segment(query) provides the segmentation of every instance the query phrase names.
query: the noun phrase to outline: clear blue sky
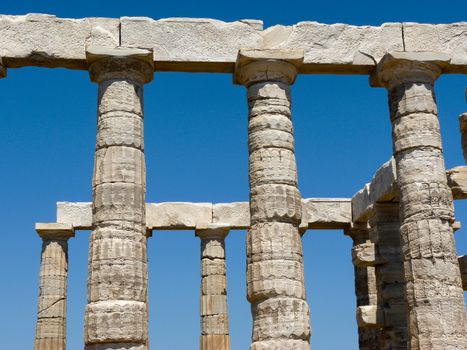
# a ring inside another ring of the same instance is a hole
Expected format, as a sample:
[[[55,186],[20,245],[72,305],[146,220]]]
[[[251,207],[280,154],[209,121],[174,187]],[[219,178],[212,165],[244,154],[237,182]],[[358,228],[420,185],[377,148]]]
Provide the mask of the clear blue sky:
[[[1,122],[0,135],[1,231],[0,349],[32,350],[37,302],[41,242],[34,230],[34,223],[55,221],[55,201],[91,201],[91,187],[93,152],[95,142],[97,86],[89,81],[87,72],[56,69],[24,68],[9,70],[7,79],[0,80]],[[145,124],[147,173],[147,201],[193,201],[224,202],[248,200],[247,157],[247,106],[244,88],[233,84],[231,75],[165,73],[155,75],[155,80],[145,89]],[[327,76],[300,76],[293,88],[293,110],[300,189],[304,197],[350,197],[370,179],[374,171],[391,156],[391,133],[385,90],[369,87],[367,76]],[[262,19],[266,26],[312,20],[326,23],[379,24],[390,21],[408,21],[446,23],[466,20],[467,4],[464,0],[452,0],[443,4],[438,1],[280,1],[87,1],[18,0],[1,2],[0,14],[50,13],[61,17],[118,16],[179,17],[209,17],[228,21],[246,18]],[[149,243],[150,294],[150,326],[151,346],[161,350],[198,350],[199,322],[199,243],[192,232],[155,232]],[[308,231],[303,240],[308,298],[311,307],[313,328],[312,343],[315,350],[357,350],[353,272],[350,254],[351,240],[340,231]],[[246,298],[245,265],[245,231],[233,231],[227,239],[229,307],[233,350],[248,349],[251,332],[251,316]],[[69,271],[68,350],[80,350],[83,343],[83,313],[86,302],[87,255],[89,232],[80,231],[70,242]],[[464,98],[467,76],[442,76],[436,87],[447,168],[463,164],[457,116],[467,110]],[[467,254],[467,235],[464,228],[456,234],[459,254]],[[467,225],[467,204],[456,202],[456,217]]]

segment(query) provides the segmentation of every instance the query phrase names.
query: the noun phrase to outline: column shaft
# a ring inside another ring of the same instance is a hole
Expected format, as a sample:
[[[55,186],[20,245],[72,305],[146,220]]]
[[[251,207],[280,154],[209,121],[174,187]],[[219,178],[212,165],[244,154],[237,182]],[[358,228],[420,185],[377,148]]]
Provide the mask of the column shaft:
[[[230,230],[225,227],[212,228],[197,230],[196,233],[201,240],[201,280],[200,313],[201,329],[200,350],[230,350],[229,322],[228,318],[227,297],[226,264],[225,257],[225,238]]]
[[[300,350],[309,349],[310,330],[309,309],[306,299],[301,238],[299,231],[299,225],[301,221],[301,197],[297,185],[296,162],[294,152],[294,140],[291,116],[290,84],[294,81],[297,71],[294,62],[278,59],[258,59],[253,52],[254,62],[242,62],[242,57],[249,59],[249,53],[241,50],[237,76],[237,80],[248,87],[249,123],[248,130],[251,227],[248,231],[247,242],[247,277],[248,299],[252,305],[253,323],[253,332],[251,350],[281,349]]]
[[[110,50],[110,53],[88,52],[91,80],[99,82],[98,115],[98,124],[93,183],[93,220],[94,230],[91,236],[89,263],[88,292],[88,301],[85,324],[85,341],[87,350],[102,350],[119,349],[144,350],[148,349],[147,266],[145,207],[145,168],[143,134],[143,85],[152,79],[153,70],[151,54],[143,50]]]
[[[37,224],[36,229],[43,241],[42,246],[38,311],[35,337],[34,350],[66,350],[66,314],[67,292],[68,254],[68,239],[74,235],[73,230],[71,226],[51,224]]]
[[[401,247],[405,274],[408,315],[409,349],[467,349],[467,324],[464,298],[452,227],[453,218],[452,195],[447,183],[434,90],[434,80],[440,75],[444,57],[437,58],[435,54],[396,53],[387,55],[379,64],[376,74],[381,84],[388,88],[391,119],[393,128],[393,145],[397,171],[398,186],[400,190]]]
[[[358,264],[354,264],[356,302],[357,308],[361,306],[377,306],[377,289],[375,267],[373,266],[363,266]],[[358,324],[359,344],[359,350],[380,350],[379,346],[381,334],[381,329],[374,327],[368,327]],[[346,230],[346,234],[352,238],[354,251],[360,246],[369,243],[369,230],[366,223],[355,223],[353,227]]]
[[[379,203],[375,205],[375,214],[369,219],[370,228],[370,236],[375,243],[376,251],[376,260],[375,271],[377,286],[377,298],[378,306],[382,311],[384,319],[380,337],[378,350],[407,350],[407,305],[405,299],[405,280],[401,249],[399,211],[399,203]]]

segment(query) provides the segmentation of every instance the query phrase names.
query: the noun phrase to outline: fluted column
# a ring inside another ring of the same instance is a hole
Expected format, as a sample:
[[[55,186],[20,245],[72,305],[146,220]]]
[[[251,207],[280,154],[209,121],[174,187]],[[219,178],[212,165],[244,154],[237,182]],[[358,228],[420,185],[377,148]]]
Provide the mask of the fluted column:
[[[291,116],[290,86],[296,78],[297,68],[303,61],[303,51],[261,50],[240,50],[235,73],[235,82],[246,86],[248,90],[249,120],[248,124],[250,201],[251,227],[248,231],[247,242],[247,277],[248,299],[252,305],[253,325],[252,343],[250,350],[268,350],[277,349],[300,350],[309,349],[310,329],[309,309],[306,299],[302,251],[302,244],[299,228],[301,220],[301,197],[297,185],[296,162],[294,152],[294,140]]]
[[[143,86],[153,79],[153,62],[152,53],[146,50],[134,49],[113,49],[91,48],[87,53],[91,80],[99,84],[98,95],[98,121],[93,183],[93,222],[94,230],[91,236],[89,260],[88,291],[88,301],[85,320],[85,342],[87,350],[144,350],[148,349],[147,262],[145,208],[145,169],[143,131]]]
[[[228,319],[227,296],[225,239],[229,232],[229,227],[215,224],[204,228],[196,230],[196,235],[201,239],[201,279],[200,315],[201,327],[200,350],[230,350],[229,320]]]
[[[38,309],[34,347],[35,350],[66,350],[66,315],[67,293],[68,255],[68,239],[74,236],[74,231],[72,225],[60,224],[36,224],[36,231],[42,239],[42,248],[40,272],[40,283]]]
[[[450,60],[443,54],[398,52],[386,55],[377,66],[372,78],[373,85],[384,86],[388,89],[391,121],[393,128],[393,149],[396,165],[398,186],[400,191],[401,246],[405,274],[408,317],[409,349],[467,349],[467,324],[464,298],[452,227],[453,218],[452,195],[447,183],[434,90],[434,82],[440,74],[443,66]]]
[[[374,207],[374,214],[369,218],[370,230],[370,236],[375,243],[375,271],[377,286],[377,302],[383,317],[383,322],[378,349],[383,350],[407,350],[407,305],[404,294],[405,290],[405,280],[401,249],[399,210],[399,203],[377,203]]]
[[[377,287],[376,282],[375,267],[368,264],[361,263],[356,255],[366,245],[371,245],[369,238],[369,229],[367,223],[357,223],[345,230],[345,234],[349,236],[353,242],[352,254],[354,267],[355,281],[355,289],[357,310],[362,307],[377,307]],[[379,346],[381,331],[378,327],[371,327],[358,322],[359,346],[359,350],[379,350]]]

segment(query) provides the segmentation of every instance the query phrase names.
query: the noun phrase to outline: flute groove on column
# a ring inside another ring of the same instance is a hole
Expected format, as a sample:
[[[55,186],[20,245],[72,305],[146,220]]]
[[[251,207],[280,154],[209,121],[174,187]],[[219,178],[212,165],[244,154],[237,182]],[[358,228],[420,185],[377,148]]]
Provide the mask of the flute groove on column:
[[[99,83],[98,121],[93,183],[93,222],[94,230],[91,237],[89,258],[88,299],[85,322],[85,338],[86,350],[148,350],[147,261],[145,206],[145,172],[143,122],[143,86],[153,79],[153,60],[151,51],[136,49],[114,49],[92,48],[87,51],[91,80]]]
[[[303,62],[303,51],[271,50],[240,50],[235,73],[235,82],[246,86],[248,91],[249,121],[248,132],[251,227],[247,235],[247,277],[248,299],[252,305],[253,323],[253,332],[250,350],[304,350],[310,348],[309,340],[311,331],[309,309],[306,299],[303,268],[302,245],[299,227],[301,220],[301,196],[297,186],[297,177],[291,114],[290,86],[294,81],[298,71],[297,67]]]

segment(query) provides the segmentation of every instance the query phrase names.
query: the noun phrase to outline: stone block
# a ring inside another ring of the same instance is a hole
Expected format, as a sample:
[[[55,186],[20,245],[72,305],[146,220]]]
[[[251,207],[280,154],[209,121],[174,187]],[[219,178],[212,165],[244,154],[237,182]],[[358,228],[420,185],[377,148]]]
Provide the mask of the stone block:
[[[404,49],[402,39],[402,25],[398,23],[386,23],[379,27],[369,26],[354,26],[340,23],[331,25],[314,22],[300,22],[292,26],[283,26],[279,25],[268,28],[263,32],[264,42],[264,47],[278,49],[304,49],[304,63],[300,70],[307,73],[326,72],[335,72],[341,67],[348,73],[368,73],[387,51],[396,50],[402,51]]]
[[[352,247],[352,261],[355,266],[360,267],[374,266],[376,263],[376,257],[375,244],[371,242],[364,242],[366,243],[357,244]]]
[[[225,335],[229,334],[229,322],[227,314],[219,314],[217,315],[209,315],[201,317],[201,335]]]
[[[212,334],[208,335],[202,335],[200,338],[200,350],[230,350],[230,337],[229,335],[217,334]]]
[[[302,200],[302,224],[312,229],[342,229],[348,226],[351,222],[352,217],[351,212],[351,200],[347,198],[310,198]]]
[[[384,316],[383,312],[379,307],[372,305],[361,306],[357,307],[357,320],[359,327],[366,328],[378,328],[383,327],[384,323]]]
[[[454,199],[467,199],[467,166],[460,166],[451,169],[447,171],[448,184],[451,189],[452,193]]]
[[[200,315],[203,316],[221,314],[228,314],[227,305],[227,295],[202,295],[200,305]]]
[[[261,47],[263,39],[261,35],[261,22],[255,20],[252,26],[250,21],[238,21],[229,23],[213,19],[181,18],[169,18],[157,20],[145,17],[121,17],[121,46],[153,49],[156,69],[166,71],[203,71],[232,72],[237,58],[238,50],[242,48],[254,48]]]
[[[92,203],[88,202],[57,202],[57,223],[69,224],[73,226],[76,230],[92,230],[93,226],[92,221]]]
[[[308,340],[311,334],[309,317],[310,318],[308,305],[305,300],[290,298],[275,298],[256,303],[252,306],[254,318],[253,337],[253,341],[257,341],[281,338],[287,338]]]
[[[5,64],[11,68],[32,65],[50,67],[61,67],[77,69],[87,69],[85,49],[90,45],[98,45],[112,47],[119,47],[119,20],[108,18],[88,18],[76,19],[58,18],[52,15],[40,14],[29,14],[21,16],[0,15],[0,36],[2,40],[0,44],[0,57],[4,57]]]
[[[403,34],[405,49],[404,51],[422,51],[441,52],[448,53],[451,58],[450,66],[446,67],[447,71],[456,71],[467,64],[467,22],[461,22],[449,24],[424,24],[409,22],[403,22]]]
[[[212,203],[196,203],[174,202],[167,202],[165,203],[147,204],[146,209],[146,219],[148,228],[155,230],[158,229],[194,229],[198,226],[202,226],[212,222]]]
[[[233,202],[231,203],[218,203],[212,205],[213,223],[225,223],[229,225],[233,229],[245,229],[249,228],[250,224],[250,217],[249,202]]]

